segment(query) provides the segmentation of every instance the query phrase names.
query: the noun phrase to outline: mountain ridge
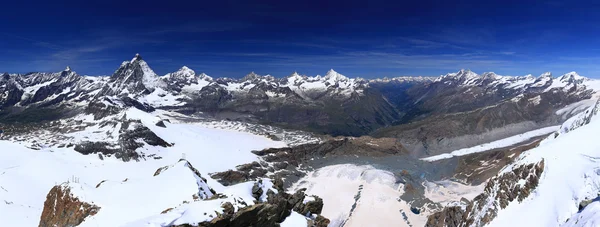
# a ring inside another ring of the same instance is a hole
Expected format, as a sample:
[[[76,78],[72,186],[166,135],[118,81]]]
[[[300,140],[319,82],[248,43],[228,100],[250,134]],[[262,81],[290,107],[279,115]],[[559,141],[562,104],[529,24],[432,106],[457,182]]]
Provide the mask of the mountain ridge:
[[[544,73],[539,76],[502,76],[491,72],[480,74],[465,69],[436,77],[403,77],[376,79],[350,78],[331,69],[323,76],[308,76],[295,73],[283,78],[251,73],[240,79],[225,78],[214,78],[185,66],[174,72],[161,76],[156,74],[141,55],[137,54],[129,61],[124,61],[111,76],[96,77],[82,76],[68,67],[63,71],[55,73],[3,74],[0,80],[0,123],[17,122],[21,119],[59,119],[65,115],[72,115],[84,111],[101,118],[130,105],[146,111],[165,109],[187,114],[198,114],[218,119],[225,119],[261,123],[325,134],[357,136],[371,134],[376,136],[395,137],[400,139],[417,138],[408,143],[417,150],[432,150],[431,142],[453,136],[464,136],[467,131],[458,133],[444,129],[447,125],[468,124],[467,119],[478,123],[475,129],[482,133],[514,124],[527,124],[521,129],[501,134],[507,136],[557,124],[560,119],[552,113],[565,106],[591,97],[597,87],[596,80],[583,77],[574,72],[555,77],[550,73]],[[400,132],[419,122],[423,122],[425,133],[413,128],[410,135]],[[50,110],[51,115],[38,111],[39,109]],[[503,115],[494,114],[500,109],[507,114]],[[456,148],[473,145],[460,143]],[[499,136],[491,136],[489,140],[495,140]]]

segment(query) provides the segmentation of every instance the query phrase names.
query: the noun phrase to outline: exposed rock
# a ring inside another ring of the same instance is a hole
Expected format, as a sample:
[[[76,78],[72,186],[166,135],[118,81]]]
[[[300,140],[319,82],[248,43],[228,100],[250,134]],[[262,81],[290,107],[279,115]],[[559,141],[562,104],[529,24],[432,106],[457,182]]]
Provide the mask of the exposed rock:
[[[162,121],[157,122],[156,125],[156,126],[164,128],[166,128],[166,126],[164,122],[165,121],[160,120]]]
[[[98,206],[82,201],[71,193],[71,186],[67,183],[54,186],[47,195],[39,225],[41,227],[70,227],[79,225],[89,216],[95,215],[101,209]]]
[[[260,197],[261,197],[263,193],[262,186],[261,188],[262,181],[260,180],[254,184],[252,188],[252,193],[253,199],[254,197],[256,201],[260,201]]]
[[[143,156],[135,150],[145,145],[139,141],[143,141],[149,145],[154,146],[170,147],[172,145],[156,135],[156,134],[146,127],[138,120],[123,120],[121,127],[119,130],[120,134],[116,145],[108,142],[83,142],[75,146],[74,150],[85,155],[98,153],[109,157],[113,155],[117,158],[126,161],[134,160],[139,161]],[[112,121],[105,121],[100,125],[116,125],[116,122]],[[133,130],[129,130],[129,125],[135,125]]]
[[[105,182],[107,181],[105,180],[103,180],[97,184],[96,187],[97,188],[98,188]]]
[[[313,220],[309,220],[308,225],[310,227],[326,227],[330,224],[330,220],[320,215],[319,215]]]
[[[228,171],[216,173],[211,174],[210,176],[214,179],[218,180],[219,182],[225,186],[227,186],[239,183],[245,182],[250,180],[250,177],[248,173],[239,171],[229,170]]]
[[[456,227],[460,226],[463,222],[462,218],[464,213],[461,207],[456,206],[452,207],[446,207],[441,211],[433,214],[429,216],[427,222],[425,226],[428,227]]]
[[[267,202],[260,202],[257,204],[239,209],[235,214],[232,203],[226,203],[222,204],[223,212],[222,214],[210,221],[200,223],[196,226],[187,224],[174,226],[172,227],[278,227],[280,223],[284,221],[291,213],[297,207],[301,204],[305,197],[304,190],[300,190],[291,195],[282,191],[277,194],[268,189],[267,194],[268,195]],[[313,220],[309,220],[309,226],[326,227],[330,221],[326,218],[320,215],[319,216],[320,211],[314,214],[319,215]],[[311,205],[310,207],[315,207]],[[320,209],[315,209],[316,211]]]
[[[305,203],[299,203],[294,207],[294,211],[295,211],[303,215],[321,214],[323,207],[323,201],[320,197],[312,195],[313,199],[313,200],[309,201]]]
[[[544,160],[537,163],[533,163],[517,166],[510,171],[490,179],[486,185],[483,193],[475,197],[467,207],[462,216],[458,216],[458,211],[454,208],[446,208],[439,212],[432,214],[428,219],[429,226],[439,226],[450,222],[451,226],[473,226],[480,227],[489,223],[496,218],[498,211],[507,207],[510,202],[516,201],[520,202],[527,198],[533,190],[537,187],[544,168]],[[521,181],[526,183],[521,184]]]

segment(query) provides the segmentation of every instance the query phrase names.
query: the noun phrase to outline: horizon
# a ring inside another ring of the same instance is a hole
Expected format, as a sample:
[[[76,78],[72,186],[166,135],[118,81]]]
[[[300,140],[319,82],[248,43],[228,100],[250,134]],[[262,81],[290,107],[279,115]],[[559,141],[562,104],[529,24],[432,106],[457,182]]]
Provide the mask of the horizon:
[[[544,72],[539,75],[530,74],[516,75],[505,75],[494,72],[478,72],[468,69],[461,69],[443,74],[435,76],[411,75],[403,75],[390,77],[386,76],[380,77],[372,77],[370,78],[358,76],[349,76],[332,68],[321,74],[309,75],[301,72],[295,71],[287,75],[281,76],[277,76],[270,74],[264,74],[258,73],[254,71],[249,72],[237,77],[228,77],[215,75],[211,75],[204,72],[198,71],[190,67],[183,65],[176,70],[163,74],[156,73],[158,77],[166,76],[167,74],[176,72],[184,68],[190,69],[194,71],[196,76],[199,75],[204,74],[213,78],[225,78],[240,79],[244,77],[253,73],[260,76],[272,76],[275,78],[285,78],[293,75],[297,73],[298,75],[303,76],[310,77],[323,76],[327,75],[331,70],[337,73],[352,79],[356,79],[358,78],[370,80],[375,79],[382,79],[386,78],[390,79],[402,77],[424,77],[435,78],[445,76],[449,74],[456,73],[463,71],[470,71],[480,76],[486,73],[493,73],[499,76],[517,77],[530,76],[539,77],[545,74],[550,73],[551,77],[556,78],[567,74],[574,73],[585,77],[592,78],[585,75],[582,75],[574,71],[556,74],[552,72]],[[55,73],[65,71],[72,71],[81,76],[89,76],[96,77],[107,76],[111,76],[114,74],[104,75],[91,75],[79,72],[71,67],[67,65],[64,69],[60,71],[50,72],[36,72],[16,73],[18,74],[25,75],[33,73]],[[155,71],[152,67],[151,62],[146,61],[144,57],[140,54],[136,53],[133,58],[141,57],[141,61],[142,60],[147,63],[150,68]],[[129,62],[134,60],[128,61],[122,61],[122,63]],[[119,68],[119,67],[115,68],[115,73]],[[10,72],[1,72],[4,73],[13,74]]]
[[[121,62],[130,58],[132,53],[140,52],[158,76],[176,71],[183,66],[216,77],[240,78],[250,72],[282,78],[296,72],[303,75],[323,75],[331,68],[348,77],[374,78],[410,76],[435,77],[463,69],[469,69],[475,72],[494,72],[500,75],[520,76],[530,74],[537,76],[545,72],[555,72],[555,76],[574,71],[589,78],[600,78],[599,56],[593,55],[600,41],[594,38],[599,32],[595,28],[600,16],[596,14],[600,5],[592,1],[573,3],[565,2],[539,1],[523,4],[495,1],[491,2],[465,1],[454,3],[433,1],[415,2],[398,2],[374,1],[367,4],[361,1],[329,1],[287,2],[271,1],[256,3],[240,1],[210,2],[178,2],[146,1],[141,7],[137,2],[103,1],[92,7],[84,2],[61,3],[35,2],[8,2],[5,7],[5,17],[19,20],[4,20],[0,46],[5,52],[0,58],[0,71],[12,73],[45,72],[57,72],[69,66],[83,75],[111,75]],[[36,3],[39,7],[26,7]]]

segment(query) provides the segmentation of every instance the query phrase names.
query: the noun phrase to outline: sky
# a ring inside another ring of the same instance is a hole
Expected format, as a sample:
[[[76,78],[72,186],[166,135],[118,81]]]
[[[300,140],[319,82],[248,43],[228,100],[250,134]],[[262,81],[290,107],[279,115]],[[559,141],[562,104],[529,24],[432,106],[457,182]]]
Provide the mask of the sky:
[[[160,76],[177,70],[184,65],[212,76],[239,78],[253,71],[259,74],[284,77],[296,72],[307,75],[322,75],[332,68],[346,76],[367,78],[405,76],[436,76],[466,68],[479,73],[492,71],[502,75],[538,75],[548,70],[557,76],[574,70],[584,76],[600,78],[600,12],[600,4],[592,1],[432,1],[425,0],[413,1],[337,1],[285,1],[281,0],[243,1],[163,1],[3,1],[0,25],[0,72],[23,73],[38,71],[51,72],[62,71],[67,65],[82,75],[111,75],[123,61],[129,60],[138,52]]]

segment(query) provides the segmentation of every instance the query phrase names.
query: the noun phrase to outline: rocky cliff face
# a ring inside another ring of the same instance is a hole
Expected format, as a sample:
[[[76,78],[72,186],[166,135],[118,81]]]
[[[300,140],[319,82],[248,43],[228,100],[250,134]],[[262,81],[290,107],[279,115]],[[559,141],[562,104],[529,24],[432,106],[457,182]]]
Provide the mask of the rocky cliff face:
[[[235,212],[231,203],[225,203],[222,205],[224,212],[210,221],[200,223],[197,225],[183,224],[185,225],[175,225],[172,227],[240,227],[244,226],[267,227],[278,227],[293,211],[305,215],[315,215],[316,217],[310,220],[311,226],[320,227],[326,227],[329,223],[328,219],[320,215],[323,205],[323,201],[317,197],[317,199],[306,203],[304,201],[306,196],[303,190],[299,190],[293,194],[287,194],[281,188],[279,194],[272,191],[267,191],[268,201],[254,205],[242,208]]]
[[[521,202],[530,195],[533,190],[537,187],[544,168],[544,161],[513,167],[511,170],[492,178],[487,182],[483,193],[475,197],[469,204],[464,211],[459,207],[447,207],[440,211],[429,216],[426,226],[475,226],[479,227],[484,226],[492,221],[497,215],[498,211],[507,207],[510,202],[517,201]]]
[[[88,217],[97,214],[101,208],[93,204],[82,201],[75,195],[71,191],[71,185],[65,183],[53,187],[48,194],[46,199],[40,220],[39,227],[70,227],[77,226],[83,222]]]

